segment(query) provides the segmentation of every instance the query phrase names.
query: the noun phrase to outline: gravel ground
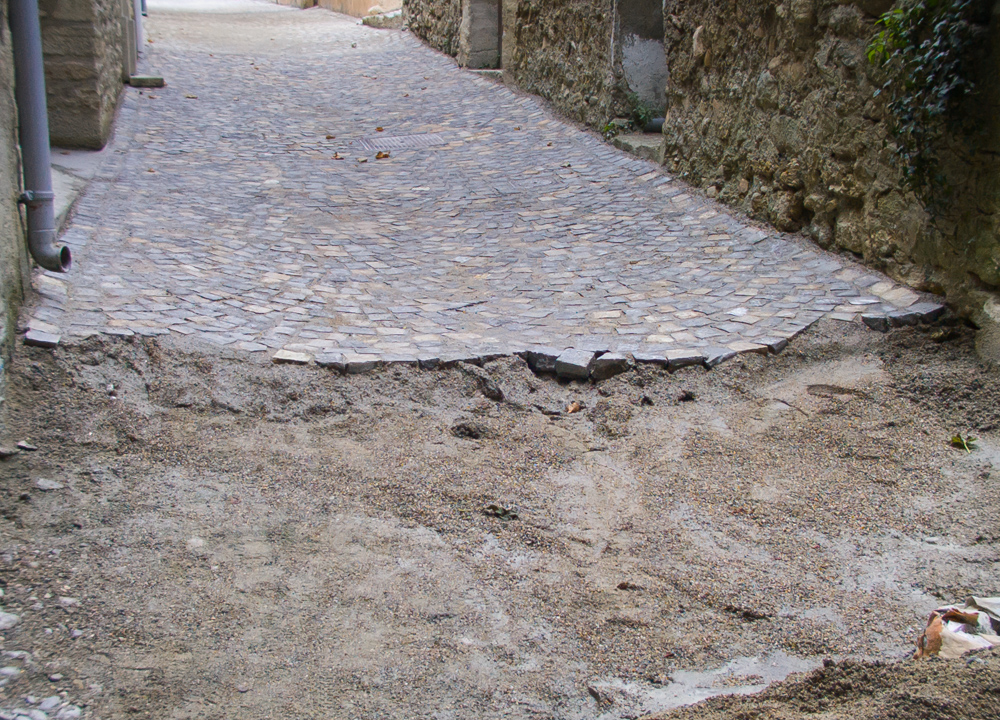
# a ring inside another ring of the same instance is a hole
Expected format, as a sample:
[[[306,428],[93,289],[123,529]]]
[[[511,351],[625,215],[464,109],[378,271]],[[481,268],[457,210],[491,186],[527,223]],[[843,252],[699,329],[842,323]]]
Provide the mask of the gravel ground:
[[[888,689],[924,687],[940,665],[857,665],[853,660],[896,661],[909,655],[929,609],[968,594],[998,595],[998,382],[972,355],[972,333],[961,325],[902,329],[883,335],[833,321],[818,324],[778,357],[744,356],[712,371],[690,368],[671,374],[649,366],[598,384],[563,383],[533,374],[518,357],[433,371],[396,366],[362,376],[346,376],[313,367],[276,366],[230,352],[209,352],[183,341],[95,338],[53,351],[22,347],[10,368],[2,441],[36,445],[0,460],[0,583],[3,609],[20,617],[15,627],[1,631],[0,709],[28,708],[54,716],[80,707],[85,718],[634,718],[723,692],[758,690],[789,673],[838,663],[765,693],[684,711],[694,718],[800,717],[765,709],[825,686],[813,677],[849,677],[858,717],[983,717],[966,688],[982,680],[996,686],[997,659],[955,663],[961,678],[941,690],[951,704],[937,714],[879,714]],[[948,447],[956,431],[980,438],[972,454]],[[54,711],[38,711],[43,698],[58,697]]]

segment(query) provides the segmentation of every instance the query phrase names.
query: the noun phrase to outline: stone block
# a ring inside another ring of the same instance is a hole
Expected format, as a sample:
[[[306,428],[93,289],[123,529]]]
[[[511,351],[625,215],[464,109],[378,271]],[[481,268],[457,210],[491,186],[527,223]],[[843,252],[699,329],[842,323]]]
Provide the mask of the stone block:
[[[923,302],[914,304],[908,308],[909,311],[919,314],[922,322],[928,323],[933,322],[940,318],[947,311],[947,306],[942,304],[927,302]]]
[[[634,363],[632,359],[626,355],[615,353],[606,353],[594,359],[591,365],[591,378],[597,381],[604,380],[627,371],[634,367]]]
[[[785,338],[766,336],[768,337],[757,338],[756,342],[766,346],[771,353],[775,354],[779,353],[788,346],[788,340]]]
[[[555,361],[555,372],[561,378],[581,380],[589,379],[595,358],[595,353],[581,350],[570,349],[561,353]]]
[[[129,83],[132,87],[145,88],[160,88],[165,86],[165,81],[163,77],[150,75],[140,75],[136,74],[129,77]]]
[[[673,371],[690,366],[701,365],[705,362],[705,357],[702,351],[690,349],[670,349],[665,354],[665,358],[667,369]]]
[[[736,356],[737,352],[727,347],[709,347],[703,349],[705,360],[704,364],[707,368],[711,369]]]
[[[556,361],[562,351],[554,348],[533,348],[524,352],[523,356],[531,369],[536,373],[556,373]]]
[[[283,349],[276,352],[272,357],[272,361],[276,364],[291,364],[304,365],[312,362],[312,356],[307,353],[297,352]]]
[[[328,352],[317,355],[315,359],[316,364],[321,367],[334,369],[342,372],[346,370],[345,356],[341,353]]]
[[[861,317],[863,323],[871,329],[880,332],[887,332],[890,327],[890,322],[887,316],[883,314],[862,314]]]
[[[662,366],[665,366],[667,362],[665,354],[662,352],[657,353],[653,352],[641,351],[633,353],[634,361],[638,364],[650,364]]]
[[[482,365],[482,358],[477,354],[466,352],[461,353],[446,353],[441,355],[439,361],[439,366],[444,368],[453,367],[461,363],[465,363],[475,365]]]
[[[349,374],[360,374],[372,371],[381,365],[382,361],[378,356],[353,353],[349,353],[344,355],[345,371]]]
[[[35,329],[31,329],[25,335],[24,341],[26,345],[35,346],[45,348],[52,348],[58,346],[61,338],[56,334]]]
[[[891,327],[912,326],[919,324],[922,317],[920,313],[914,312],[908,309],[898,310],[888,313],[886,317]]]

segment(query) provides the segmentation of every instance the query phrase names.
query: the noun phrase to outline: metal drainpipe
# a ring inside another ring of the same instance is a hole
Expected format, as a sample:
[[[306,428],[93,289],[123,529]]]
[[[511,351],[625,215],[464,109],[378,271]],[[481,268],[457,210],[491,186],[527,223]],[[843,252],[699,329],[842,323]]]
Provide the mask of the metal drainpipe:
[[[18,108],[20,140],[25,191],[20,200],[26,205],[29,249],[36,262],[45,269],[58,272],[67,272],[71,265],[71,253],[68,247],[55,245],[56,233],[46,97],[39,14],[37,0],[9,0],[9,18],[15,65],[15,95]]]
[[[137,57],[143,51],[143,23],[142,18],[144,14],[142,8],[142,0],[133,0],[133,10],[135,22],[136,42]]]

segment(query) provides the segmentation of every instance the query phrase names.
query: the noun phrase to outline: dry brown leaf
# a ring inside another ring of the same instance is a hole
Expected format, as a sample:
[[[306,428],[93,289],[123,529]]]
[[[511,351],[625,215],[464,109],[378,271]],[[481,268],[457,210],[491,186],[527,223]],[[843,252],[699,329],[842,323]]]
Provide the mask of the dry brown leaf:
[[[581,403],[578,401],[574,401],[570,403],[566,410],[567,414],[572,414],[580,411],[582,407]]]
[[[375,157],[376,160],[386,159],[390,158],[390,152],[386,152],[378,151]]]
[[[335,153],[333,157],[333,159],[337,160],[341,160],[344,158],[339,153]]]
[[[359,158],[357,159],[359,163],[364,163],[368,162],[368,158]]]
[[[380,126],[378,127],[376,127],[376,131],[379,132],[383,132],[384,130],[384,128]]]
[[[327,140],[335,139],[336,137],[337,136],[333,135],[328,134],[325,136]]]

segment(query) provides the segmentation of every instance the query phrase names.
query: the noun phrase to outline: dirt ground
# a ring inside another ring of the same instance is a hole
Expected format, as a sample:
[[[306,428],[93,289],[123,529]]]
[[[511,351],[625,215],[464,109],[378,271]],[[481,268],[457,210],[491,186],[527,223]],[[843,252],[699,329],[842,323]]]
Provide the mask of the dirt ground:
[[[678,719],[844,717],[966,718],[1000,716],[1000,655],[987,653],[961,661],[891,662],[907,657],[930,609],[970,594],[1000,595],[998,380],[972,354],[972,331],[960,325],[897,329],[886,335],[829,320],[811,328],[778,357],[744,356],[712,371],[692,367],[672,374],[650,365],[593,386],[534,375],[519,357],[432,371],[398,366],[355,377],[313,367],[276,366],[245,356],[135,338],[95,338],[53,351],[19,346],[6,389],[4,445],[34,444],[0,461],[0,605],[21,619],[1,636],[0,713],[52,695],[95,718],[635,718],[717,694],[760,690],[791,672],[818,670],[773,686],[764,695],[716,699],[677,714]],[[956,431],[979,438],[971,454],[948,446]]]

